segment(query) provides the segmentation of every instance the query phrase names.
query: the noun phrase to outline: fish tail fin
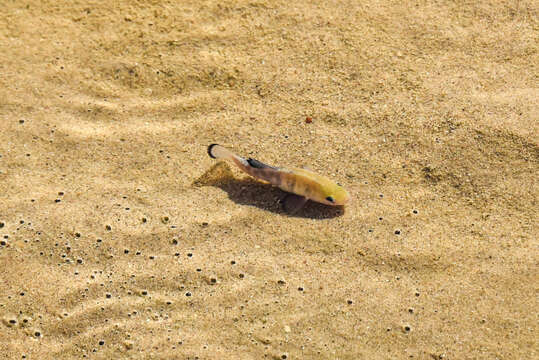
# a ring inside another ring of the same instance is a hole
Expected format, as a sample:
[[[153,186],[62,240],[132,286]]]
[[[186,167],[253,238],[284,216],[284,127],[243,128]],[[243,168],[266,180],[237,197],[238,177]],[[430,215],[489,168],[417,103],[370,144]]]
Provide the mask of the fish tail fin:
[[[237,156],[229,150],[222,146],[217,144],[211,144],[207,149],[209,156],[215,159],[227,159],[232,160],[232,159]]]
[[[249,173],[249,163],[243,158],[237,155],[223,146],[216,144],[211,144],[208,148],[208,152],[209,156],[215,159],[222,159],[231,161],[239,167],[245,172]]]

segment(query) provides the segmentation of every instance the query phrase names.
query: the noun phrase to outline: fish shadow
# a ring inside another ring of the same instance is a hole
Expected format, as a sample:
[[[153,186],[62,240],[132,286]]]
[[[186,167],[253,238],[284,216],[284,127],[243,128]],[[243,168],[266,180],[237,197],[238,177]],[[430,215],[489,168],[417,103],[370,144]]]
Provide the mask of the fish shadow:
[[[192,183],[196,187],[211,186],[217,187],[226,192],[229,198],[237,204],[241,205],[254,206],[267,211],[292,217],[318,219],[326,219],[338,217],[344,215],[344,207],[340,206],[330,206],[318,203],[312,201],[308,201],[303,208],[293,214],[287,213],[283,208],[282,201],[289,194],[269,184],[263,183],[252,178],[235,178],[230,166],[225,162],[218,162]]]

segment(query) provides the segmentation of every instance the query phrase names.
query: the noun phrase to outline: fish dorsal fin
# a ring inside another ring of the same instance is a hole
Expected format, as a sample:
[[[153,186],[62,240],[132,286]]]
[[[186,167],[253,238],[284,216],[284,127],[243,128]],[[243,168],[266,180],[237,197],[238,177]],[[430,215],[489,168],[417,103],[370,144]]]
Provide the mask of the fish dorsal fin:
[[[277,169],[276,167],[270,166],[259,161],[255,159],[249,158],[248,157],[247,161],[250,166],[254,168],[264,169],[265,168],[273,169]]]

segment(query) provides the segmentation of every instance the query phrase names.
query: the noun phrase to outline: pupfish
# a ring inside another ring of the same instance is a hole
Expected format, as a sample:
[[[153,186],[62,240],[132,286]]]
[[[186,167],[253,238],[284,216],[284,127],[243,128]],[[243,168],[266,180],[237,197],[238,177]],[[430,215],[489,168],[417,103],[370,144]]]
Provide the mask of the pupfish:
[[[305,204],[309,200],[332,206],[343,205],[348,202],[350,197],[347,191],[339,184],[324,176],[315,173],[307,169],[301,168],[288,168],[271,166],[251,158],[246,159],[239,156],[221,145],[215,144],[211,144],[208,148],[208,153],[210,157],[217,159],[224,159],[232,162],[243,171],[253,177],[269,183],[289,193],[283,200],[283,205],[286,211],[290,213],[294,213],[301,209]]]

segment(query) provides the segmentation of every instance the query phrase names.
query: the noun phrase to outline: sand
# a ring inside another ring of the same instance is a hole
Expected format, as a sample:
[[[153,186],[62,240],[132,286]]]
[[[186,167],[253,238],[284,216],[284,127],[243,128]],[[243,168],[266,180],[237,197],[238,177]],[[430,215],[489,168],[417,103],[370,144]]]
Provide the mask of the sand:
[[[539,165],[538,8],[535,1],[301,1],[73,1],[2,1],[0,20],[0,359],[31,359],[537,359]],[[293,217],[283,212],[278,201],[286,194],[207,156],[206,147],[214,142],[273,165],[306,166],[343,184],[354,198],[344,209],[312,204]]]

